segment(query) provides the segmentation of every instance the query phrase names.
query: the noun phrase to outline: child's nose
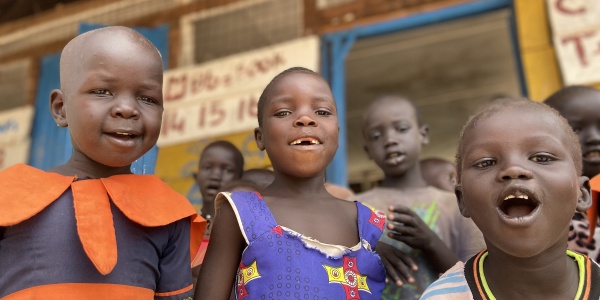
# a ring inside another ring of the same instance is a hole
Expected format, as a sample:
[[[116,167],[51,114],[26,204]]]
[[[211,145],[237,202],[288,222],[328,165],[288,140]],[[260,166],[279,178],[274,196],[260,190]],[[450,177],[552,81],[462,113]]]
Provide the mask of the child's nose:
[[[308,116],[308,115],[305,114],[301,116],[295,121],[295,126],[301,127],[306,126],[315,126],[317,125],[316,121]]]
[[[518,164],[510,164],[501,170],[498,174],[498,180],[501,181],[512,180],[516,179],[525,180],[530,179],[533,177],[533,173],[527,169]]]
[[[583,138],[585,143],[588,144],[597,145],[595,144],[600,144],[600,128],[597,126],[590,126],[585,132],[584,138]]]
[[[111,113],[113,117],[118,117],[128,119],[130,118],[137,119],[141,116],[138,108],[138,104],[135,97],[122,97],[115,100],[112,109]]]

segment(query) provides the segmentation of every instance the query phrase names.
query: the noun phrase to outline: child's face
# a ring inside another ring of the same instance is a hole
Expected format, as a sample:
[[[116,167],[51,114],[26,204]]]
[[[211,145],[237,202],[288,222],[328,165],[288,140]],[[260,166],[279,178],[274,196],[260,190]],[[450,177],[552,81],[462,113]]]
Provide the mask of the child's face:
[[[162,84],[162,65],[157,53],[142,47],[130,38],[118,34],[109,38],[113,41],[105,44],[102,39],[96,39],[81,47],[82,57],[81,65],[73,68],[64,88],[62,112],[66,123],[61,125],[69,127],[74,150],[74,155],[92,163],[98,163],[112,167],[121,167],[129,165],[153,147],[157,140],[160,131],[163,109]]]
[[[336,107],[329,87],[324,80],[314,75],[299,72],[290,74],[280,79],[273,88],[264,107],[263,126],[255,130],[256,141],[261,150],[266,150],[276,172],[296,177],[305,178],[313,177],[322,173],[333,158],[338,146],[338,124]]]
[[[205,150],[199,161],[199,168],[196,179],[202,195],[203,201],[213,201],[223,185],[239,177],[241,166],[237,165],[235,155],[227,148],[216,145]]]
[[[489,247],[495,247],[508,254],[518,257],[531,257],[555,245],[565,245],[570,220],[577,208],[582,209],[589,204],[580,199],[585,178],[578,176],[571,153],[566,145],[568,140],[556,117],[546,112],[534,111],[530,108],[509,108],[481,121],[463,137],[461,186],[457,187],[457,194],[463,215],[470,216],[482,232]]]
[[[401,99],[391,99],[380,101],[378,106],[372,107],[365,119],[363,127],[363,133],[365,141],[365,150],[370,158],[381,168],[386,176],[401,176],[405,174],[417,164],[422,145],[428,142],[427,126],[419,126],[415,109],[409,102]]]
[[[561,109],[561,113],[567,120],[573,129],[578,135],[581,147],[583,158],[583,174],[591,178],[600,173],[600,92],[587,91],[579,93],[568,100]]]

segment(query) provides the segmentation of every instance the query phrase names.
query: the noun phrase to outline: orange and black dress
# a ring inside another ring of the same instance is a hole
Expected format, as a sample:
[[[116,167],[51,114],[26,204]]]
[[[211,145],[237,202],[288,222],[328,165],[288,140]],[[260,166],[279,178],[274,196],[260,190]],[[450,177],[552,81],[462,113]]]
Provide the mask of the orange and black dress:
[[[189,299],[193,295],[190,262],[190,253],[196,253],[204,232],[206,224],[186,199],[171,189],[157,177],[152,175],[119,175],[98,179],[80,179],[43,171],[24,165],[16,165],[0,173],[0,283],[0,299]]]

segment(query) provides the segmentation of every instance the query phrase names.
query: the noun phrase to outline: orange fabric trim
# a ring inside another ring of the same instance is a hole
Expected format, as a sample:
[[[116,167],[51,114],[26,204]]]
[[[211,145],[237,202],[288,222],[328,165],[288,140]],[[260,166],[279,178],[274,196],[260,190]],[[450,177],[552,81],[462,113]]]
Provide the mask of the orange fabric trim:
[[[478,267],[480,258],[485,251],[486,250],[479,252],[474,261],[473,266],[473,272],[476,285],[482,299],[487,299],[486,295],[481,286],[480,283],[479,273],[477,267]]]
[[[592,204],[590,208],[586,212],[588,217],[590,234],[588,238],[588,242],[591,242],[593,240],[598,216],[598,212],[600,187],[600,175],[595,175],[589,182],[591,188]]]
[[[184,197],[172,189],[165,183],[157,177],[153,175],[136,175],[128,174],[126,175],[117,175],[100,179],[104,185],[110,197],[115,204],[128,218],[137,223],[144,226],[149,227],[163,226],[184,218],[196,215],[197,213],[189,201]]]
[[[71,283],[45,285],[33,287],[13,293],[1,299],[4,300],[40,299],[51,300],[80,299],[93,300],[120,300],[124,299],[133,300],[154,300],[154,291],[144,288],[139,287],[114,284]]]
[[[102,183],[98,180],[81,180],[71,184],[73,196],[73,201],[78,234],[84,250],[98,271],[103,275],[109,274],[114,268],[117,262],[117,243],[112,213],[108,196]]]
[[[195,215],[191,216],[192,222],[191,221],[190,240],[190,263],[192,264],[196,255],[200,249],[204,238],[204,234],[206,230],[207,224],[206,220],[201,216],[195,212]]]
[[[176,291],[167,292],[155,293],[155,296],[163,297],[176,295],[184,293],[189,291],[193,288],[193,284],[189,286]]]
[[[586,286],[585,291],[582,298],[580,299],[588,299],[590,294],[592,280],[591,282],[591,272],[592,274],[591,266],[591,262],[589,258],[586,258]]]
[[[84,217],[76,216],[78,223],[78,232],[83,243],[87,244],[86,252],[92,261],[101,273],[112,270],[112,250],[102,249],[90,238],[86,243],[80,234],[93,234],[99,236],[99,232],[108,228],[109,222],[113,227],[112,231],[114,236],[114,227],[108,201],[107,192],[114,204],[131,220],[143,226],[150,227],[164,226],[187,217],[191,217],[190,250],[190,261],[198,250],[206,229],[206,221],[195,210],[186,198],[176,192],[156,176],[152,175],[135,175],[131,174],[117,175],[106,178],[79,181],[72,185],[75,178],[41,170],[22,164],[18,164],[0,172],[0,208],[0,226],[8,226],[17,224],[37,214],[64,193],[69,187],[73,186],[74,203],[79,201],[78,210],[82,212],[94,209],[102,199],[106,203],[99,206],[109,209],[110,221],[105,209],[94,222],[100,222],[102,229],[97,228],[83,221]],[[96,243],[103,243],[111,240],[109,231]],[[110,257],[102,258],[101,251],[106,251]],[[87,202],[96,203],[87,207]],[[80,201],[74,198],[86,197]],[[97,182],[102,182],[102,187]],[[77,186],[83,187],[78,190]]]
[[[17,224],[34,216],[54,201],[66,191],[75,178],[53,173],[47,172],[22,164],[16,164],[0,172],[0,191],[2,191],[0,198],[0,226],[9,226]]]
[[[206,220],[199,215],[189,201],[170,187],[156,176],[152,175],[129,175],[117,175],[100,179],[104,185],[113,202],[129,219],[143,226],[152,227],[159,226],[163,226],[184,218],[190,217],[191,221],[190,240],[190,263],[191,263],[201,244],[207,225]]]

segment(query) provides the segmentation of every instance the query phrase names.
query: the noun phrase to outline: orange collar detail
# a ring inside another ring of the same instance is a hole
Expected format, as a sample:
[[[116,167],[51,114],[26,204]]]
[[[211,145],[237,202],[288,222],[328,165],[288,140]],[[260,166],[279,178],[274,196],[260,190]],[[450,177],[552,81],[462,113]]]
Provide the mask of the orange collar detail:
[[[594,235],[598,216],[598,209],[600,198],[599,200],[600,188],[600,174],[590,179],[589,184],[590,184],[592,200],[592,204],[588,210],[587,209],[587,214],[589,222],[590,231],[588,239],[589,243],[594,239]]]
[[[195,210],[188,200],[173,190],[155,175],[137,175],[131,174],[111,176],[107,178],[83,180],[74,182],[75,178],[41,170],[22,164],[18,164],[0,172],[0,188],[3,192],[0,201],[4,209],[0,210],[0,226],[9,226],[17,224],[35,215],[57,199],[70,187],[72,191],[78,234],[87,255],[101,274],[109,274],[117,263],[117,247],[113,220],[109,201],[112,201],[123,214],[132,221],[146,227],[164,226],[187,217],[191,219],[190,253],[195,254],[199,249],[206,227],[206,222]]]

